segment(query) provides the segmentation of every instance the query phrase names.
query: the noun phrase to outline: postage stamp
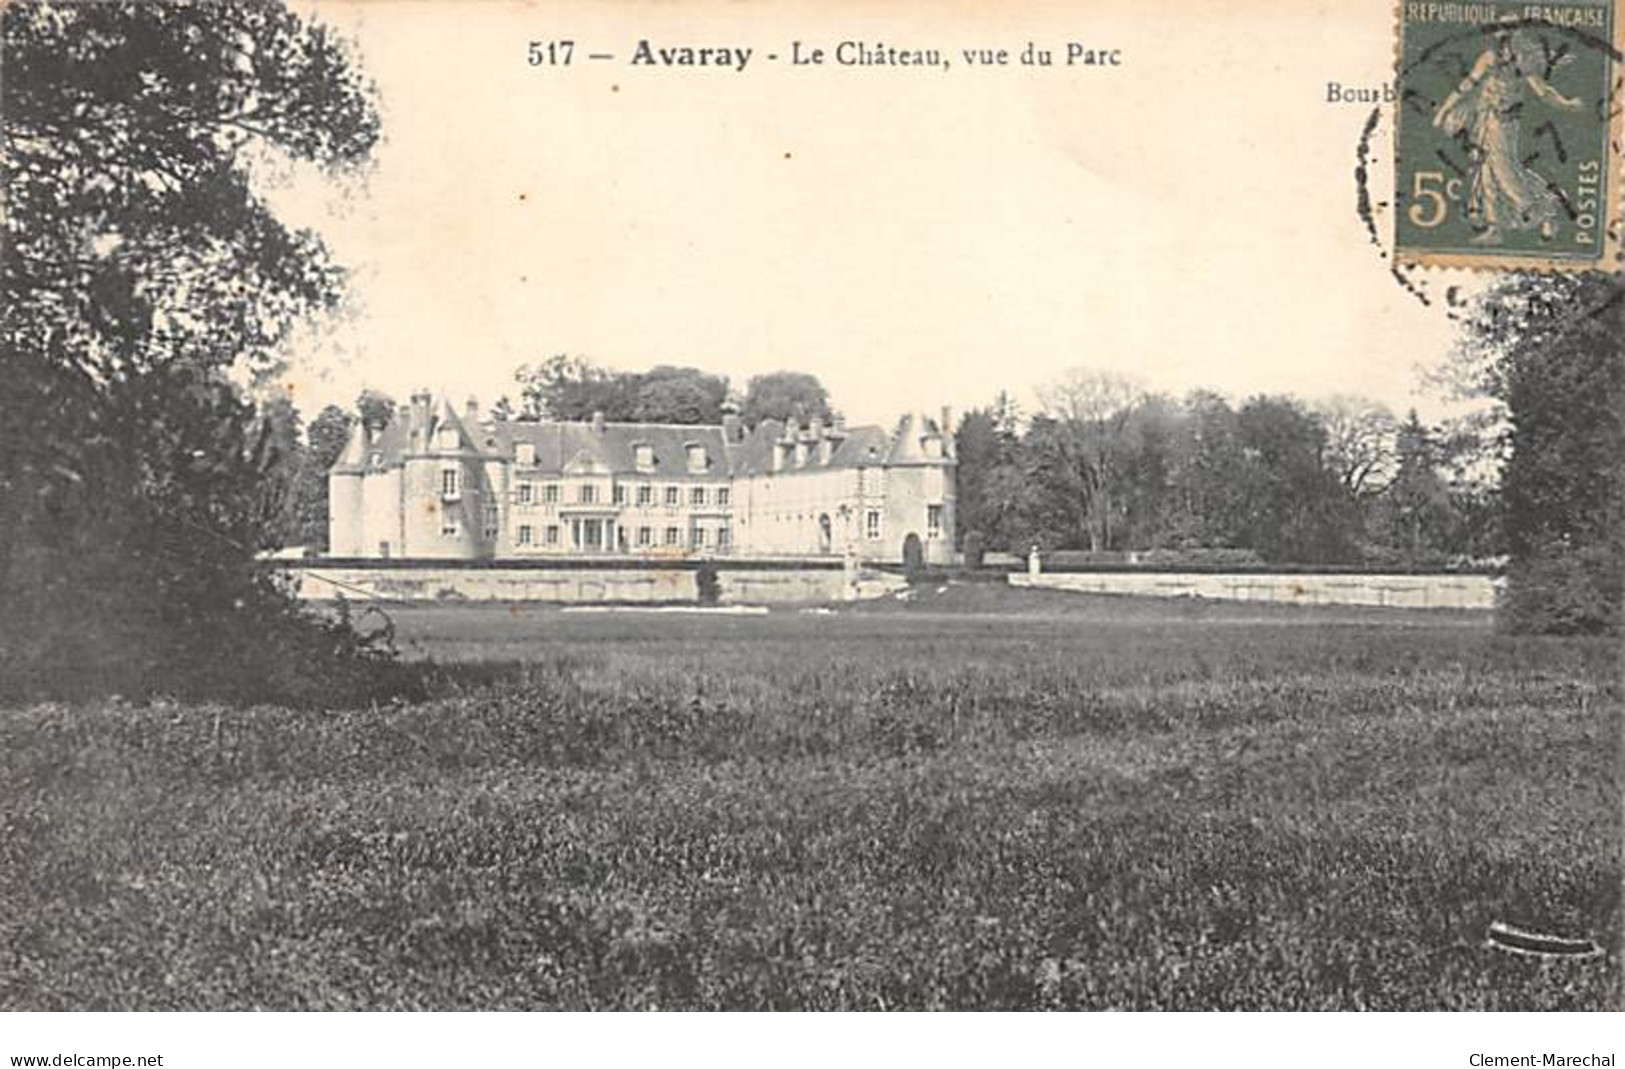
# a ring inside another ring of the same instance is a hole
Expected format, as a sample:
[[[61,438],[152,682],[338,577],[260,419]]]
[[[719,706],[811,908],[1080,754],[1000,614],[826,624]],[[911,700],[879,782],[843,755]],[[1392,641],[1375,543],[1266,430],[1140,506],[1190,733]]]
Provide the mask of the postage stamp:
[[[1621,0],[1569,0],[1559,3],[1492,2],[1488,0],[1399,0],[1397,65],[1395,256],[1400,263],[1494,269],[1619,270],[1621,239],[1622,72]]]

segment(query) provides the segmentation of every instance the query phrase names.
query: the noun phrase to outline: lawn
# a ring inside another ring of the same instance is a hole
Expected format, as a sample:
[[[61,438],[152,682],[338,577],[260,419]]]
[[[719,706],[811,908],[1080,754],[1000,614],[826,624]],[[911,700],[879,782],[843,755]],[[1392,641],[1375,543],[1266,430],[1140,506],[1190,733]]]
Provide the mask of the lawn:
[[[845,1008],[1603,1009],[1620,1006],[1621,692],[1613,643],[1503,638],[1477,614],[1292,609],[953,590],[859,608],[753,617],[568,612],[529,606],[400,609],[395,617],[405,649],[443,664],[437,698],[416,706],[324,712],[109,703],[0,712],[0,1007],[11,1009],[416,1008]],[[1601,941],[1607,953],[1586,961],[1521,958],[1484,945],[1494,921]]]

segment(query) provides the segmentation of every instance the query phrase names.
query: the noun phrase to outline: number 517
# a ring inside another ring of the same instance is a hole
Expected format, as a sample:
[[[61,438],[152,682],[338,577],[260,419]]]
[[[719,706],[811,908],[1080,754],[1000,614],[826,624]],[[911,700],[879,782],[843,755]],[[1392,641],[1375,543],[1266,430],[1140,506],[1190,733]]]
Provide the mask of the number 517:
[[[557,66],[570,66],[574,42],[570,40],[550,41],[534,41],[529,41],[528,64],[532,66],[550,65]]]

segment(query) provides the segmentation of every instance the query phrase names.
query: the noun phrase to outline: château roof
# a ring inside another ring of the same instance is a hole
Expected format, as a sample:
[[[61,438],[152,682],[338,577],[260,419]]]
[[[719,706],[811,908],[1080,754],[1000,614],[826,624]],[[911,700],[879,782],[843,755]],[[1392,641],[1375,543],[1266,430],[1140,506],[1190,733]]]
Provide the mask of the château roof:
[[[358,425],[333,470],[340,472],[399,466],[408,456],[470,456],[515,462],[522,444],[534,448],[536,472],[560,474],[582,471],[674,477],[701,474],[690,469],[689,450],[696,445],[704,449],[707,476],[723,477],[906,464],[945,462],[940,449],[932,456],[926,440],[941,436],[938,421],[906,414],[891,433],[878,426],[845,427],[819,424],[787,428],[784,422],[769,419],[736,438],[724,425],[510,420],[478,420],[471,409],[461,416],[447,402],[432,403],[420,393],[379,433]],[[638,467],[639,447],[648,447],[652,464]],[[455,446],[448,439],[447,428],[455,432]]]

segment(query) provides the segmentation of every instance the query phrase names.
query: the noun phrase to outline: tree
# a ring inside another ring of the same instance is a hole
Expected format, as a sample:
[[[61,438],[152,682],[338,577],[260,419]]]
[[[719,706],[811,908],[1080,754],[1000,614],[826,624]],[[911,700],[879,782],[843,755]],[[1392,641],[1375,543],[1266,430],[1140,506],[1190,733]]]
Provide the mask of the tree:
[[[1172,479],[1176,466],[1176,447],[1184,417],[1176,403],[1163,396],[1146,395],[1129,410],[1124,430],[1125,436],[1123,455],[1118,467],[1123,515],[1121,537],[1121,548],[1139,550],[1179,544],[1178,507],[1180,498]]]
[[[640,422],[696,425],[721,423],[722,406],[727,398],[728,384],[726,378],[709,374],[695,368],[660,365],[635,378],[632,420]]]
[[[831,422],[835,417],[826,388],[814,375],[801,372],[779,371],[751,377],[741,407],[741,420],[748,426],[755,426],[769,419],[805,424],[815,418]]]
[[[275,535],[267,488],[273,481],[275,430],[232,383],[231,373],[272,370],[295,323],[338,304],[344,278],[316,234],[284,226],[253,188],[248,162],[267,153],[341,172],[365,162],[380,132],[370,89],[339,38],[272,3],[157,4],[134,2],[75,4],[20,0],[0,10],[6,73],[3,148],[8,254],[0,264],[0,347],[5,359],[0,487],[8,511],[0,533],[0,688],[45,694],[99,689],[317,701],[345,695],[337,673],[354,669],[357,685],[376,677],[359,639],[306,617],[252,558]]]
[[[1241,534],[1246,517],[1246,461],[1237,414],[1222,396],[1199,390],[1186,397],[1182,405],[1183,415],[1170,450],[1170,488],[1172,499],[1167,518],[1167,538],[1170,545],[1191,548],[1231,547],[1242,545]]]
[[[1310,563],[1343,562],[1354,558],[1354,521],[1336,475],[1325,466],[1326,438],[1321,424],[1298,403],[1288,398],[1258,396],[1247,402],[1238,413],[1238,437],[1246,462],[1243,478],[1247,493],[1240,543],[1271,560]]]
[[[293,509],[294,519],[290,542],[325,550],[328,545],[329,526],[328,473],[346,448],[356,419],[338,405],[327,405],[307,428],[298,486]]]
[[[521,388],[521,418],[584,421],[600,412],[609,420],[628,421],[636,417],[636,382],[632,377],[611,372],[583,357],[558,354],[539,364],[521,366],[514,375]]]
[[[537,365],[523,365],[515,374],[522,388],[522,418],[585,421],[599,414],[609,421],[687,424],[715,424],[721,421],[721,408],[728,391],[727,379],[690,367],[659,365],[646,372],[616,372],[600,367],[584,357],[557,355]]]
[[[1394,474],[1382,494],[1380,531],[1408,564],[1419,564],[1444,552],[1453,534],[1456,520],[1450,489],[1440,472],[1442,451],[1433,429],[1423,425],[1413,409],[1396,433]]]
[[[998,408],[968,410],[962,416],[955,431],[956,459],[956,539],[962,546],[973,534],[981,545],[1008,546],[1010,533],[1008,529],[1015,502],[1005,491],[1010,487],[1010,467],[1020,443],[1011,421],[1001,425]]]
[[[1506,462],[1503,478],[1503,529],[1510,558],[1503,622],[1512,629],[1561,633],[1619,633],[1625,613],[1625,316],[1625,286],[1617,277],[1589,274],[1513,275],[1486,293],[1473,309],[1461,348],[1462,371],[1475,386],[1504,405]]]
[[[267,469],[263,484],[266,513],[274,518],[261,539],[266,545],[285,546],[299,543],[302,533],[301,514],[309,468],[302,417],[286,392],[277,391],[258,405],[257,417],[264,441]]]
[[[397,409],[397,404],[389,394],[373,388],[366,388],[358,396],[356,402],[357,414],[362,424],[376,432],[385,429],[394,419]]]
[[[1395,440],[1398,424],[1390,410],[1379,402],[1351,395],[1336,395],[1316,405],[1313,410],[1326,434],[1326,464],[1352,499],[1379,493],[1392,473],[1395,460]]]
[[[1068,472],[1055,471],[1061,492],[1076,495],[1089,548],[1097,551],[1110,549],[1125,506],[1122,482],[1123,467],[1128,445],[1126,429],[1132,407],[1144,394],[1133,378],[1079,367],[1071,370],[1040,391],[1040,400],[1052,425],[1045,427],[1045,437],[1062,436],[1066,441],[1049,441],[1047,451],[1054,463],[1070,465]]]
[[[308,446],[313,465],[324,473],[335,464],[346,448],[356,419],[338,405],[328,404],[310,424],[307,433]]]

